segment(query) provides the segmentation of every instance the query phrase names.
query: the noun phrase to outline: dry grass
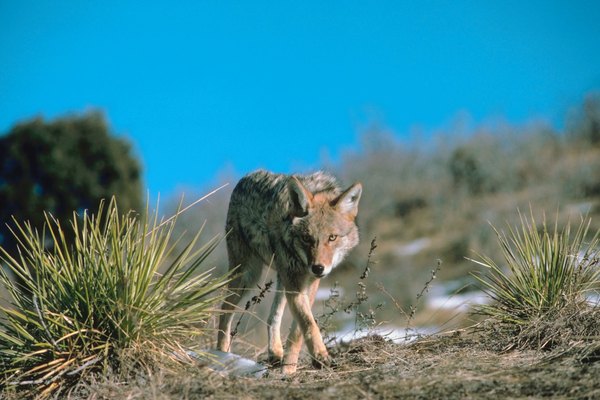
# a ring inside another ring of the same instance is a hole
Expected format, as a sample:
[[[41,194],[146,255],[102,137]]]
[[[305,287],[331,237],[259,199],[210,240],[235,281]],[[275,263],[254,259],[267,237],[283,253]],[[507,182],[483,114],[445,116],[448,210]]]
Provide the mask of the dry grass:
[[[408,344],[398,345],[380,336],[369,337],[336,346],[331,350],[337,361],[336,369],[314,370],[305,367],[289,378],[274,372],[262,379],[240,378],[224,378],[201,368],[172,371],[161,371],[124,383],[107,378],[96,381],[70,394],[72,399],[113,399],[118,398],[143,399],[293,399],[438,398],[456,399],[469,398],[525,398],[551,396],[555,398],[593,398],[600,393],[600,364],[566,356],[550,358],[549,353],[532,350],[499,351],[489,347],[489,332],[468,330],[427,338]],[[550,354],[559,355],[558,351]]]

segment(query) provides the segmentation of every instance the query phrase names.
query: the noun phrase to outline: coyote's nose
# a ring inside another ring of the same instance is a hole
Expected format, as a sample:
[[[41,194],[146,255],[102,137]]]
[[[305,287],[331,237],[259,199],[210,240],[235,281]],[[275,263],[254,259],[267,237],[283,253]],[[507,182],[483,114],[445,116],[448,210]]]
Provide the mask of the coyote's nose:
[[[325,269],[326,268],[322,265],[317,264],[312,266],[312,273],[318,277],[324,276],[323,275]]]

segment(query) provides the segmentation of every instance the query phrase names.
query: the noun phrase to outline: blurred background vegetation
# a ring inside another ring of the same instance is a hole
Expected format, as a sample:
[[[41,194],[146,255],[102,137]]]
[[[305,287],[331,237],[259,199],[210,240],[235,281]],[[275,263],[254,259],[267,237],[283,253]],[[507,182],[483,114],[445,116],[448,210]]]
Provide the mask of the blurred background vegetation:
[[[378,311],[382,320],[398,319],[398,306],[407,311],[440,259],[443,265],[438,275],[442,291],[474,290],[473,279],[468,273],[479,267],[465,258],[483,254],[501,260],[495,236],[488,223],[501,227],[518,222],[517,210],[532,211],[536,218],[544,214],[563,222],[576,220],[587,213],[592,219],[592,232],[600,228],[600,94],[594,92],[565,116],[564,128],[561,132],[541,122],[517,126],[502,122],[467,129],[458,128],[405,142],[386,127],[375,124],[362,130],[360,148],[346,151],[339,161],[323,160],[321,167],[339,176],[344,185],[360,180],[364,186],[359,215],[362,243],[323,285],[332,286],[336,280],[350,297],[365,266],[371,238],[377,237],[376,263],[367,282],[370,306],[395,303]],[[52,212],[61,222],[71,218],[72,212],[96,208],[101,199],[116,195],[121,210],[143,210],[142,200],[141,163],[127,140],[112,133],[101,113],[89,113],[46,122],[39,118],[18,124],[0,138],[0,244],[11,252],[16,250],[9,229],[12,214],[18,221],[29,220],[40,229],[44,211]],[[162,202],[161,209],[165,215],[174,215],[185,191],[184,206],[221,183],[230,183],[227,187],[180,216],[175,234],[190,240],[205,223],[204,241],[223,233],[229,196],[240,176],[225,167],[212,187],[187,188]],[[221,273],[227,271],[226,250],[223,242],[208,260],[207,267],[216,266]]]
[[[11,231],[15,229],[15,223],[29,222],[34,230],[43,231],[46,211],[64,227],[68,228],[75,212],[81,218],[84,210],[96,211],[102,198],[108,200],[116,195],[120,211],[142,210],[142,188],[140,163],[129,142],[112,134],[103,115],[98,112],[89,112],[84,114],[65,117],[49,122],[39,118],[17,124],[8,132],[0,137],[0,245],[16,258],[18,253],[18,242]],[[64,232],[73,232],[70,228]],[[47,240],[49,247],[52,240]]]
[[[369,301],[362,305],[365,311],[377,308],[378,321],[388,321],[402,327],[417,296],[440,259],[442,264],[434,289],[438,295],[452,295],[476,290],[475,281],[470,273],[482,268],[467,259],[483,253],[495,259],[503,259],[491,224],[501,229],[519,222],[519,210],[527,214],[531,210],[540,222],[545,214],[550,221],[557,217],[560,223],[578,223],[582,214],[592,217],[592,232],[600,228],[600,94],[591,94],[565,116],[564,131],[559,131],[540,121],[518,126],[503,122],[475,127],[470,133],[458,128],[409,141],[399,140],[397,135],[385,127],[376,124],[361,131],[361,147],[345,153],[339,162],[323,161],[320,167],[336,174],[346,185],[359,180],[364,186],[358,221],[362,238],[358,249],[322,283],[322,287],[331,287],[336,281],[348,300],[352,300],[361,274],[364,269],[371,240],[377,236],[376,262],[366,283]],[[180,233],[192,234],[205,221],[207,237],[222,234],[229,196],[239,176],[225,171],[217,181],[231,184],[203,204],[183,215],[179,225]],[[225,272],[227,263],[225,246],[221,245],[214,254],[212,262]],[[424,322],[440,326],[455,313],[439,313],[437,321]],[[169,214],[175,211],[179,199],[173,198],[167,208]],[[195,197],[192,191],[185,191],[190,200]]]

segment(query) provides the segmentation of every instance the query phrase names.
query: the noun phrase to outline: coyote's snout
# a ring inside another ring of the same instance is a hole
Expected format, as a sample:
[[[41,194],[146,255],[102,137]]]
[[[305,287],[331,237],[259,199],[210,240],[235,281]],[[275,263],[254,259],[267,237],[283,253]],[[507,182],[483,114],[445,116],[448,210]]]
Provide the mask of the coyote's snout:
[[[330,358],[311,310],[321,278],[327,275],[359,241],[358,232],[355,223],[362,187],[358,182],[342,192],[334,177],[321,172],[306,176],[273,174],[265,171],[257,171],[241,179],[232,193],[226,222],[227,242],[230,270],[239,266],[239,272],[229,286],[231,293],[223,304],[219,324],[218,349],[229,352],[232,311],[241,300],[245,290],[254,288],[266,266],[272,264],[277,272],[277,289],[268,321],[269,355],[273,363],[282,363],[284,373],[295,372],[303,338],[316,366],[329,365]],[[280,333],[281,320],[287,301],[294,319],[287,341],[285,358]]]

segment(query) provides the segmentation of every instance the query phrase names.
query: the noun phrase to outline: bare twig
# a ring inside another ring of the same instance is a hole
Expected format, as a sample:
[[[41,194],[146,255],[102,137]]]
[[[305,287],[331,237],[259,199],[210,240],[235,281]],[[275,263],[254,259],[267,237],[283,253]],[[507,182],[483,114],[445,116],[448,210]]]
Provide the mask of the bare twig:
[[[368,253],[366,265],[364,270],[360,278],[361,279],[365,279],[367,278],[370,271],[371,265],[375,264],[376,262],[375,261],[371,261],[371,258],[374,253],[374,252],[377,247],[376,240],[376,236],[372,239],[371,243],[369,253]]]
[[[265,283],[264,287],[257,285],[259,292],[258,294],[254,296],[249,300],[247,302],[244,309],[244,312],[247,312],[251,307],[260,303],[264,298],[269,291],[274,281],[271,280]],[[234,329],[230,334],[232,340],[237,334],[239,326],[243,318],[244,314],[242,314],[238,320]]]
[[[425,283],[422,289],[416,296],[416,303],[410,305],[410,310],[408,315],[406,328],[405,331],[405,340],[408,340],[410,329],[411,331],[410,325],[415,315],[417,310],[417,306],[424,294],[428,292],[431,284],[437,276],[437,274],[441,268],[442,261],[439,258],[437,261],[437,265],[435,269],[431,270],[431,274],[429,279]]]
[[[217,192],[230,184],[226,183],[225,184],[217,188],[205,195],[195,201],[189,205],[182,209],[177,211],[174,215],[162,222],[151,230],[145,234],[147,236],[151,234],[158,229],[172,220],[178,217],[178,216],[197,204],[203,201]]]

